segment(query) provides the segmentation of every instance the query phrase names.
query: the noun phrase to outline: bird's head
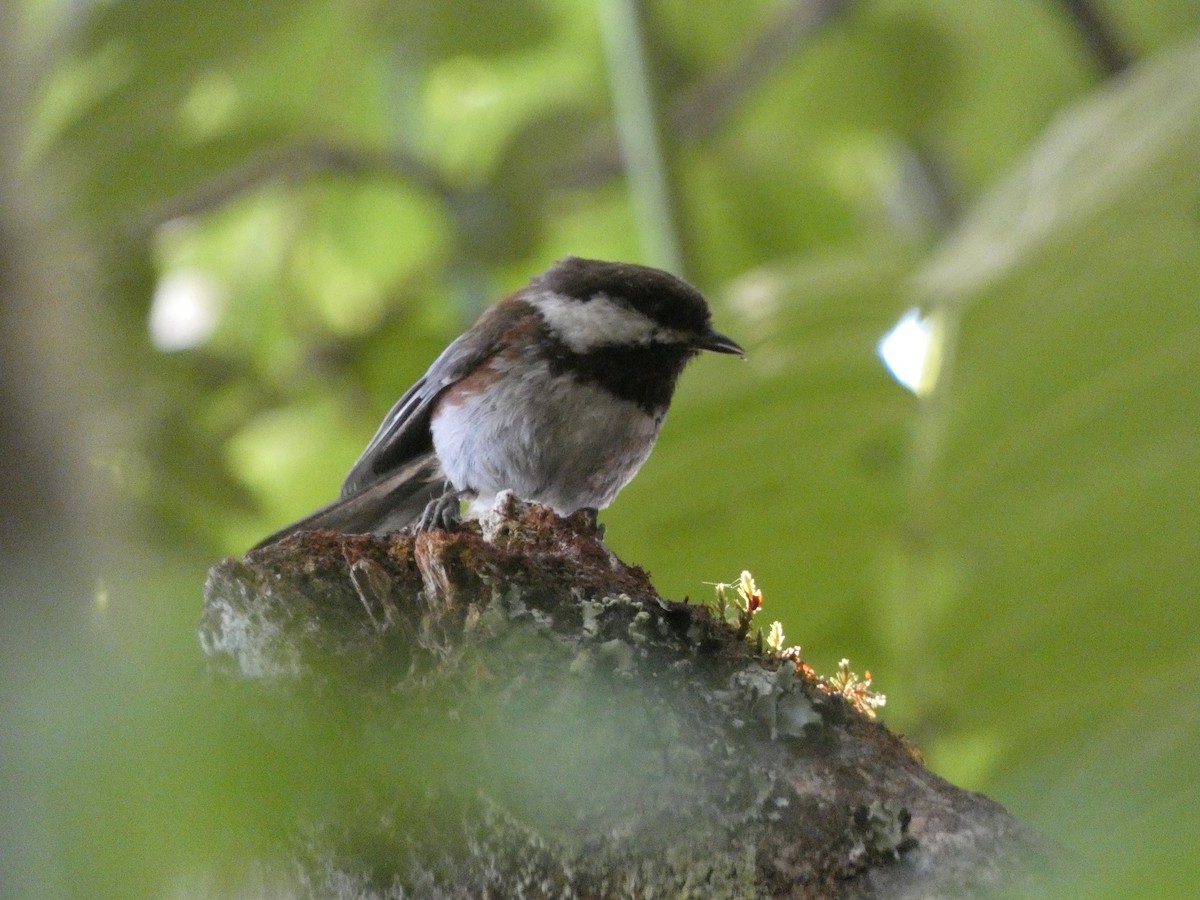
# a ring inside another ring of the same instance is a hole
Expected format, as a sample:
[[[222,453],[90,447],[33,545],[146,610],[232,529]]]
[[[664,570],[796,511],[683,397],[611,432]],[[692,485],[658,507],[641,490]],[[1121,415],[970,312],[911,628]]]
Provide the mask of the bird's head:
[[[567,257],[531,282],[523,298],[540,313],[551,334],[575,354],[587,354],[613,347],[658,347],[691,356],[702,350],[745,356],[740,344],[713,329],[709,307],[700,292],[683,280],[662,270],[634,264]]]

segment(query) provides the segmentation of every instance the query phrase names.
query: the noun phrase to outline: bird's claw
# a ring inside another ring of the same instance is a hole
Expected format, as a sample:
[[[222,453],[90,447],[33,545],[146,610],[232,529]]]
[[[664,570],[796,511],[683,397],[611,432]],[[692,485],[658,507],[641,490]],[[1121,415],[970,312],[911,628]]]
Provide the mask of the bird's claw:
[[[413,527],[414,533],[427,532],[436,530],[451,531],[455,530],[462,522],[461,503],[468,492],[456,491],[445,494],[430,501],[425,507],[421,515]]]

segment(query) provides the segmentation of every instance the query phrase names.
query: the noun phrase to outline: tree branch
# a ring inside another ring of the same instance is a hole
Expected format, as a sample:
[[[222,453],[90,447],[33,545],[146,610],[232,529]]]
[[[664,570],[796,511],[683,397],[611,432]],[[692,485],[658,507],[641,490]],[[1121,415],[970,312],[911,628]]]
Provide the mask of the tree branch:
[[[545,509],[511,503],[481,523],[458,531],[377,537],[306,533],[214,568],[207,586],[201,642],[216,664],[232,675],[262,683],[266,698],[285,685],[291,698],[286,728],[291,749],[304,698],[337,716],[338,767],[365,775],[334,790],[319,785],[311,816],[282,826],[299,835],[263,866],[270,884],[291,880],[294,894],[327,897],[633,896],[888,897],[956,896],[1004,885],[1029,887],[1030,862],[1041,854],[1039,837],[986,798],[954,788],[927,770],[907,744],[832,692],[795,660],[764,652],[705,607],[659,599],[644,572],[619,562],[584,516],[561,520]]]
[[[750,93],[852,7],[854,0],[794,0],[766,25],[741,56],[725,69],[678,92],[668,101],[666,119],[670,123],[670,138],[679,145],[693,144],[717,132]],[[622,166],[618,147],[612,136],[606,135],[585,151],[573,166],[567,168],[563,178],[564,187],[577,188],[595,186],[621,174]]]
[[[296,182],[319,175],[334,174],[357,176],[372,175],[409,181],[444,199],[454,191],[430,166],[402,149],[375,151],[319,139],[267,152],[217,175],[190,193],[168,199],[143,216],[140,228],[148,230],[171,219],[208,213],[272,181]],[[682,91],[668,103],[667,119],[671,126],[670,137],[681,144],[693,143],[716,132],[750,92],[852,6],[854,0],[795,0],[764,28],[742,56],[721,73]],[[562,188],[592,187],[619,175],[623,170],[618,142],[608,133],[597,144],[582,153],[575,163],[562,167]]]
[[[799,0],[786,6],[762,30],[746,51],[727,68],[708,79],[683,91],[672,103],[671,116],[678,139],[688,142],[696,142],[717,132],[749,94],[849,10],[855,0]]]
[[[1072,24],[1084,39],[1085,45],[1103,74],[1110,77],[1126,69],[1133,61],[1132,55],[1126,48],[1115,26],[1107,20],[1093,0],[1060,0]]]
[[[312,177],[329,174],[388,177],[411,182],[444,198],[451,192],[438,175],[419,159],[401,149],[376,151],[320,140],[313,140],[267,151],[221,173],[189,193],[170,198],[152,209],[143,217],[141,227],[147,230],[176,218],[199,215],[212,211],[271,182],[298,182]]]

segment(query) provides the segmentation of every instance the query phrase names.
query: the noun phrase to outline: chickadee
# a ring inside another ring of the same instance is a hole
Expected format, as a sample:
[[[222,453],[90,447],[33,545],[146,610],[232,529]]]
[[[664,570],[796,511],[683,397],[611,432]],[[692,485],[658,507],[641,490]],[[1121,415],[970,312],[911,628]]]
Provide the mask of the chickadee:
[[[647,460],[662,427],[678,378],[688,361],[704,350],[745,356],[739,344],[712,329],[710,311],[700,292],[679,278],[648,266],[567,257],[485,312],[473,327],[452,343],[393,407],[344,482],[339,499],[263,540],[256,549],[299,531],[329,529],[346,533],[384,533],[408,527],[445,527],[457,517],[461,500],[470,500],[472,513],[490,508],[499,492],[510,488],[519,498],[550,506],[560,514],[607,507]]]

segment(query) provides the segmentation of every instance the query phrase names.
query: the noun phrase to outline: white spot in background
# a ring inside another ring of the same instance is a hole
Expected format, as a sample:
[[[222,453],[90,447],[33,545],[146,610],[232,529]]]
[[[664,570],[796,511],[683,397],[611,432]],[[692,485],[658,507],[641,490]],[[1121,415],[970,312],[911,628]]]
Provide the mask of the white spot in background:
[[[777,273],[760,268],[749,272],[735,279],[727,288],[727,296],[730,304],[747,319],[757,322],[772,322],[779,312],[782,297],[786,294],[787,287],[783,279]]]
[[[916,308],[907,311],[879,343],[877,350],[885,365],[898,382],[918,396],[926,396],[932,388],[936,375],[935,352],[936,327],[931,317],[922,315]]]
[[[216,280],[202,272],[194,270],[179,270],[165,275],[159,280],[154,293],[148,323],[151,339],[156,348],[164,352],[176,352],[197,347],[210,339],[219,322],[223,306],[220,288]]]

